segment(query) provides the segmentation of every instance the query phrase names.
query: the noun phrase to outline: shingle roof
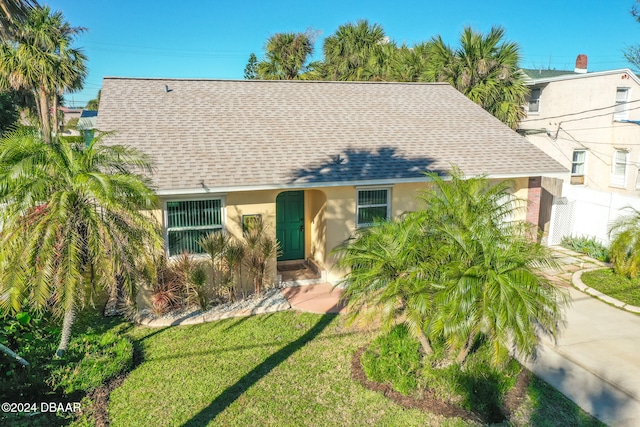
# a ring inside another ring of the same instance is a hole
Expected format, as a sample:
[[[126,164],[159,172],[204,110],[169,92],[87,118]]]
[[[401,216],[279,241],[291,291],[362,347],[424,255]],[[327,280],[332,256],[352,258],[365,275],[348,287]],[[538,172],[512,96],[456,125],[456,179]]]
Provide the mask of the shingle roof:
[[[198,189],[204,185],[208,188],[262,186],[274,187],[384,180],[421,180],[425,170],[446,171],[455,163],[468,175],[479,174],[529,176],[567,171],[562,166],[447,84],[281,81],[253,81],[111,78],[104,78],[97,127],[102,131],[116,131],[107,141],[136,147],[152,156],[156,165],[154,181],[160,190]]]
[[[579,74],[581,73],[576,73],[572,70],[560,70],[530,69],[522,69],[526,76],[531,79],[542,79],[561,76],[568,75]]]

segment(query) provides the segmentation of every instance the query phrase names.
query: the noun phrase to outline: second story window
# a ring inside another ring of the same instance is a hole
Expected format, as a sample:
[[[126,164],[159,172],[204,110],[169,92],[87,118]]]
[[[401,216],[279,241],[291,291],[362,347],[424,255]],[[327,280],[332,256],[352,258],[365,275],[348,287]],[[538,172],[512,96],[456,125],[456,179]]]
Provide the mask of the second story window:
[[[584,184],[584,179],[586,164],[586,156],[587,154],[586,150],[574,150],[573,153],[571,171],[571,184]]]
[[[613,119],[614,121],[621,120],[626,120],[628,117],[628,108],[629,94],[630,88],[624,87],[618,87],[616,93],[615,107]]]
[[[539,113],[540,111],[540,105],[541,89],[539,88],[533,88],[535,89],[531,89],[528,106],[528,112],[531,113]]]
[[[625,187],[626,183],[627,167],[629,152],[624,150],[615,150],[612,160],[612,170],[610,184],[617,187]]]

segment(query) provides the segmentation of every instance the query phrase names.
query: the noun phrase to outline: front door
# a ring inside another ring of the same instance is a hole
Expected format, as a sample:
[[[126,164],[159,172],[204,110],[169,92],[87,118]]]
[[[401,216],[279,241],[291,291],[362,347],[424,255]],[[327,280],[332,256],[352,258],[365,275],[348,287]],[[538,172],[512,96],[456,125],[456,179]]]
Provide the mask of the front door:
[[[281,255],[278,259],[278,261],[304,259],[304,191],[288,191],[279,194],[276,199],[276,236],[280,244]]]

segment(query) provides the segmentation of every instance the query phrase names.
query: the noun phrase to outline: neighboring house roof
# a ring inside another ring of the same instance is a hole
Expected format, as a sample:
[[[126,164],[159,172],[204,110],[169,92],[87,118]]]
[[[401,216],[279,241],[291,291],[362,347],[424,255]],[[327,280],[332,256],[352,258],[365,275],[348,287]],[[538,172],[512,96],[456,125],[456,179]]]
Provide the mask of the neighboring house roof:
[[[569,75],[580,74],[575,72],[572,70],[563,70],[527,69],[521,69],[528,79],[543,79],[552,77],[556,77],[565,75]]]
[[[96,128],[97,117],[98,115],[98,111],[88,110],[83,110],[79,119],[77,127],[78,130],[92,130]]]
[[[525,74],[525,83],[528,85],[534,85],[566,80],[588,78],[619,74],[625,73],[638,84],[640,84],[640,78],[630,69],[624,68],[622,69],[618,69],[594,72],[582,73],[577,73],[573,71],[559,70],[543,70],[521,69]]]
[[[154,158],[156,168],[153,180],[162,194],[257,188],[276,188],[425,181],[423,172],[428,170],[445,172],[455,163],[468,175],[488,174],[492,176],[534,176],[566,172],[565,168],[449,85],[440,83],[402,83],[163,79],[148,79],[107,77],[103,81],[98,130],[116,132],[106,141],[136,147]]]

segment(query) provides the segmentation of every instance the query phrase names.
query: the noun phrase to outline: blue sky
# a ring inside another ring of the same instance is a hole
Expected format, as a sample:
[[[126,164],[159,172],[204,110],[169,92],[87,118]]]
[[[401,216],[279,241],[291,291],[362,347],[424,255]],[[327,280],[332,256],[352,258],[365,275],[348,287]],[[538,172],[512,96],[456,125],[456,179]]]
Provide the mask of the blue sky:
[[[364,19],[381,24],[390,38],[399,43],[415,44],[440,34],[447,43],[455,46],[462,28],[469,25],[485,33],[493,24],[505,27],[507,38],[520,44],[523,68],[540,68],[573,69],[576,56],[581,53],[588,54],[590,71],[629,67],[622,54],[624,47],[640,42],[640,26],[628,13],[635,0],[541,0],[530,2],[499,0],[454,1],[408,0],[401,2],[374,0],[365,1],[329,0],[312,2],[200,0],[167,1],[163,0],[60,0],[47,3],[53,9],[62,11],[71,25],[87,27],[88,31],[77,38],[76,47],[82,47],[89,59],[90,72],[83,91],[65,96],[68,103],[83,104],[96,95],[104,76],[209,78],[241,79],[249,54],[254,51],[260,59],[266,38],[275,33],[288,31],[301,32],[309,28],[320,32],[316,47],[316,56],[320,55],[323,37],[333,33],[339,25]]]

